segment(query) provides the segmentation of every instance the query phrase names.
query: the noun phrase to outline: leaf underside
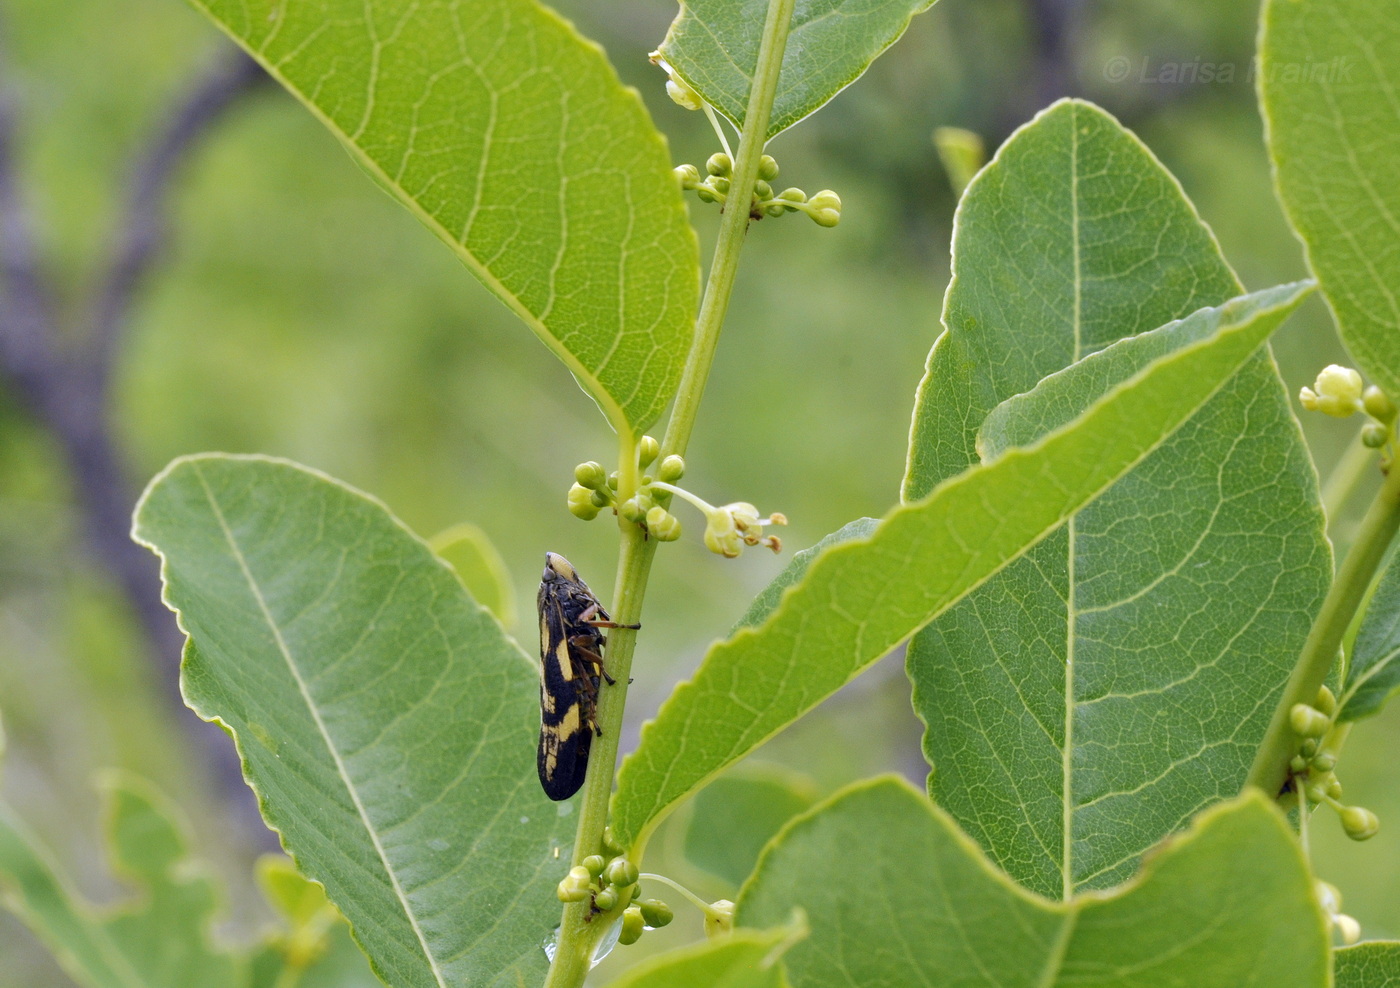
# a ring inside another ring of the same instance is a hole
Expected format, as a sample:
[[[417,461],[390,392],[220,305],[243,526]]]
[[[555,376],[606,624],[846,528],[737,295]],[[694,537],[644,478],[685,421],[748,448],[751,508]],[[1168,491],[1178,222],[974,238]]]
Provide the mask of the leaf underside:
[[[812,933],[785,958],[794,984],[806,988],[846,988],[851,985],[957,985],[961,988],[1065,988],[1094,984],[1145,988],[1269,986],[1273,988],[1321,988],[1327,983],[1328,941],[1306,863],[1282,816],[1258,794],[1212,809],[1152,858],[1138,878],[1114,894],[1094,894],[1060,904],[1029,894],[993,868],[946,814],[900,780],[882,779],[852,787],[790,824],[768,849],[737,902],[736,921],[761,927],[798,904],[807,914]],[[831,880],[831,863],[848,859],[860,874],[861,900],[853,905],[849,884]]]
[[[534,752],[539,721],[537,669],[487,612],[472,601],[450,569],[377,502],[307,468],[265,458],[210,455],[177,460],[151,484],[137,509],[136,537],[162,555],[166,598],[189,635],[181,685],[192,708],[231,730],[265,816],[305,875],[323,884],[382,978],[397,988],[533,984],[546,968],[541,945],[558,919],[553,889],[567,866],[571,805],[550,803],[536,781]]]
[[[671,168],[670,154],[635,92],[623,87],[600,49],[534,0],[429,0],[408,4],[394,0],[191,0],[312,110],[377,180],[426,224],[559,356],[620,432],[639,432],[656,419],[674,393],[691,340],[699,290],[698,246]]]
[[[1333,312],[1341,338],[1364,375],[1400,401],[1400,7],[1390,0],[1271,0],[1265,6],[1259,56],[1261,105],[1278,191],[1291,222],[1307,248],[1308,261]]]

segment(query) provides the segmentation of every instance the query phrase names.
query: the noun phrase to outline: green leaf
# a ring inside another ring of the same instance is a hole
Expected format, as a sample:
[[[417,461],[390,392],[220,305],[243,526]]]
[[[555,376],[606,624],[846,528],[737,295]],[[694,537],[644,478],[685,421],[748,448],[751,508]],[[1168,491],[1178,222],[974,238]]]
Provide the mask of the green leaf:
[[[190,706],[231,730],[263,811],[304,874],[321,883],[347,919],[382,979],[397,987],[534,983],[546,967],[541,945],[558,919],[553,891],[568,861],[552,856],[572,832],[571,804],[551,804],[535,780],[538,676],[534,664],[469,596],[447,566],[378,503],[340,483],[296,465],[264,458],[209,455],[177,460],[152,482],[137,509],[136,538],[161,554],[167,598],[190,637],[181,682]]]
[[[506,627],[514,626],[516,618],[514,593],[508,568],[491,540],[477,525],[462,523],[441,532],[428,541],[434,552],[450,564],[474,600],[491,612]]]
[[[1300,289],[1289,301],[1236,322],[1224,322],[1216,336],[1161,358],[1093,404],[1078,418],[1029,448],[1016,450],[946,481],[921,501],[891,510],[871,538],[847,542],[824,551],[765,623],[712,646],[693,679],[680,685],[642,732],[639,748],[624,762],[613,807],[613,827],[620,840],[635,849],[669,807],[813,707],[1051,531],[1138,462],[1205,403],[1256,350],[1304,296]]]
[[[819,554],[830,546],[857,539],[865,539],[872,535],[880,523],[877,519],[864,517],[850,522],[837,531],[826,536],[813,546],[795,553],[787,565],[754,599],[745,613],[731,630],[731,635],[742,628],[760,625],[778,606],[784,593],[802,579]]]
[[[762,849],[787,821],[812,805],[816,797],[816,789],[810,778],[774,765],[759,766],[746,764],[727,773],[706,786],[691,803],[689,817],[686,823],[683,849],[686,859],[700,869],[727,882],[736,890],[751,873]]]
[[[699,285],[698,249],[664,145],[635,92],[622,86],[601,50],[533,0],[403,3],[398,0],[320,0],[311,4],[278,0],[191,0],[298,97],[341,139],[364,168],[454,250],[474,273],[558,355],[620,433],[642,432],[673,396],[693,332]]]
[[[931,794],[1013,879],[1048,897],[1114,885],[1132,874],[1142,853],[1210,803],[1238,792],[1332,575],[1312,466],[1273,363],[1260,352],[1178,431],[1095,502],[915,637],[906,655],[916,712],[924,722]],[[1091,104],[1062,101],[1017,133],[967,190],[958,213],[944,333],[933,349],[916,410],[905,495],[915,498],[979,461],[976,430],[981,426],[982,459],[994,457],[1059,427],[1157,359],[1210,338],[1218,326],[1295,303],[1310,290],[1300,283],[1224,301],[1240,289],[1210,234],[1173,179],[1136,138]]]
[[[1344,721],[1356,720],[1378,712],[1385,703],[1400,687],[1400,561],[1400,557],[1393,553],[1370,599],[1355,639],[1346,672],[1346,680],[1340,695],[1338,719]]]
[[[106,781],[107,833],[114,869],[140,891],[139,897],[116,908],[98,911],[72,892],[35,839],[9,813],[0,813],[0,886],[5,892],[5,904],[31,927],[73,979],[88,988],[232,988],[241,983],[240,967],[232,956],[210,943],[209,926],[218,900],[212,883],[189,866],[184,839],[174,821],[174,810],[147,786],[132,778],[114,775]]]
[[[785,951],[806,935],[806,926],[802,922],[785,919],[788,925],[765,931],[736,929],[724,937],[689,945],[646,959],[609,984],[608,988],[768,988],[786,988],[788,983],[780,961]]]
[[[250,960],[249,988],[284,988],[290,980],[299,988],[373,988],[380,983],[371,971],[364,955],[354,943],[342,916],[326,896],[323,887],[301,875],[290,860],[280,855],[267,855],[257,861],[256,876],[264,896],[286,925],[286,929],[275,932]]]
[[[1207,812],[1150,859],[1137,879],[1115,893],[1084,895],[1063,904],[1028,894],[994,869],[948,816],[900,780],[887,778],[853,786],[789,825],[768,849],[737,903],[736,921],[761,927],[797,905],[807,912],[812,936],[792,949],[786,963],[794,983],[807,988],[855,985],[957,985],[961,988],[1052,988],[1089,985],[1130,985],[1134,988],[1236,988],[1245,984],[1276,988],[1323,988],[1327,983],[1329,944],[1307,866],[1281,814],[1256,793]]]
[[[1334,954],[1334,978],[1335,988],[1400,988],[1400,943],[1376,941],[1364,943],[1336,950]]]
[[[1308,261],[1333,312],[1342,339],[1364,374],[1394,397],[1400,395],[1400,7],[1391,0],[1271,0],[1265,6],[1259,60],[1261,102],[1278,191],[1290,220],[1307,248]]]
[[[862,75],[871,63],[903,34],[913,16],[931,7],[935,0],[797,0],[766,137],[771,138],[814,112]],[[679,13],[658,50],[672,69],[702,97],[742,129],[755,70],[768,0],[682,0]]]

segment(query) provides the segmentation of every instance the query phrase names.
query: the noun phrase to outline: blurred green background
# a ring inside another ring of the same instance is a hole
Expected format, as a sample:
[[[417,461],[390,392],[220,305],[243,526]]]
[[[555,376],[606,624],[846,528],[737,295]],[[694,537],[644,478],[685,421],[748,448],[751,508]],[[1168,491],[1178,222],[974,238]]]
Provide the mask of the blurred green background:
[[[858,515],[881,515],[897,498],[914,389],[938,327],[955,199],[929,140],[935,126],[967,126],[995,144],[1057,94],[1093,98],[1135,130],[1183,183],[1250,289],[1302,276],[1302,255],[1272,195],[1249,69],[1256,11],[1211,0],[942,0],[858,83],[772,146],[786,184],[838,190],[845,204],[841,226],[828,232],[796,216],[757,224],[689,456],[686,484],[717,503],[741,499],[788,514],[787,547],[801,549]],[[173,190],[169,249],[139,295],[119,365],[114,419],[138,486],[176,455],[204,450],[269,452],[315,466],[378,496],[425,537],[464,521],[488,531],[511,570],[519,601],[529,604],[545,549],[564,552],[596,588],[610,586],[615,538],[606,523],[582,524],[563,509],[574,463],[613,456],[611,432],[562,366],[406,212],[387,199],[292,98],[269,86],[241,102],[193,153]],[[120,591],[77,549],[81,526],[61,454],[10,394],[0,389],[0,709],[8,738],[2,795],[42,835],[83,891],[101,900],[119,892],[101,860],[94,773],[114,765],[155,780],[191,817],[197,847],[231,887],[227,936],[244,939],[265,920],[249,883],[251,856],[265,846],[194,738],[192,715],[167,703],[169,668],[154,661]],[[131,161],[193,76],[222,46],[213,29],[176,0],[11,0],[5,6],[4,75],[17,100],[19,177],[50,272],[77,314],[112,238]],[[726,562],[701,548],[697,518],[681,515],[691,534],[658,555],[629,712],[630,735],[784,561],[756,551]],[[888,659],[763,751],[761,758],[801,769],[813,794],[878,770],[924,773],[902,667]],[[1400,934],[1400,805],[1391,753],[1400,741],[1400,708],[1357,727],[1340,770],[1349,799],[1378,811],[1385,829],[1367,845],[1351,845],[1324,813],[1314,828],[1315,862],[1371,936]],[[559,8],[607,49],[625,80],[641,89],[678,162],[701,162],[717,148],[703,117],[672,105],[647,58],[675,12],[669,0],[566,1]],[[1274,349],[1291,392],[1340,354],[1324,305],[1315,300],[1277,338]],[[70,985],[22,926],[0,912],[0,988]],[[1302,424],[1324,478],[1351,436],[1351,425],[1308,415]],[[678,923],[642,942],[656,949],[697,935],[699,918],[674,896]],[[683,874],[678,825],[647,867]],[[708,245],[718,214],[692,200],[692,216]],[[1357,497],[1333,528],[1343,545],[1366,499]],[[533,618],[523,605],[515,632],[532,649]],[[715,896],[733,888],[689,873]]]

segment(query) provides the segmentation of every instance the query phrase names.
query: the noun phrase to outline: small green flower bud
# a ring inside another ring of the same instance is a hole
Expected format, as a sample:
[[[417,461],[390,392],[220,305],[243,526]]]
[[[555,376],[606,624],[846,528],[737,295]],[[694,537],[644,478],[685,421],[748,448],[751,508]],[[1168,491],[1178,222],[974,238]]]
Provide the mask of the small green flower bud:
[[[635,524],[641,523],[646,517],[648,512],[653,506],[651,500],[644,495],[639,494],[619,504],[618,513],[622,518]]]
[[[648,511],[646,517],[647,528],[652,537],[662,542],[674,541],[680,538],[682,531],[681,523],[676,517],[660,506],[655,506]]]
[[[801,188],[791,187],[778,194],[777,198],[783,200],[795,203],[804,203],[808,200],[805,193]]]
[[[1359,922],[1349,915],[1339,913],[1332,917],[1335,928],[1341,940],[1347,945],[1355,944],[1360,939],[1361,931]]]
[[[617,942],[622,945],[629,945],[638,941],[644,932],[645,924],[639,909],[634,906],[626,909],[623,915],[621,930]]]
[[[828,228],[832,228],[838,225],[840,221],[840,214],[837,210],[831,209],[819,209],[810,213],[812,219],[819,225]]]
[[[570,871],[557,887],[557,896],[563,902],[576,902],[585,900],[590,896],[590,890],[591,876],[586,868],[580,865],[572,867]]]
[[[1300,755],[1295,755],[1290,761],[1289,765],[1291,773],[1296,775],[1304,773],[1307,769],[1309,762]]]
[[[619,475],[618,471],[613,471],[608,474],[607,482],[608,486],[611,490],[617,490],[619,482]]]
[[[1330,915],[1334,914],[1340,910],[1342,901],[1339,890],[1328,882],[1320,880],[1314,880],[1315,894],[1319,905],[1324,912]]]
[[[763,180],[770,182],[778,176],[779,172],[779,167],[775,159],[767,153],[761,156],[758,169],[758,177]]]
[[[644,469],[656,460],[659,454],[659,442],[654,438],[648,435],[643,436],[638,446],[639,465]]]
[[[600,509],[607,507],[614,501],[611,495],[611,491],[606,489],[602,491],[594,491],[591,495],[591,501],[593,505]]]
[[[607,474],[602,465],[594,461],[589,461],[576,465],[575,478],[578,484],[585,488],[592,490],[599,490],[607,484]]]
[[[1330,717],[1336,712],[1336,700],[1335,696],[1327,686],[1323,685],[1319,689],[1317,696],[1312,705],[1318,710]]]
[[[1367,840],[1376,835],[1380,828],[1380,822],[1376,815],[1370,811],[1360,806],[1351,806],[1343,809],[1340,814],[1341,823],[1348,837],[1357,841]]]
[[[733,927],[734,903],[729,900],[718,900],[710,904],[705,912],[704,925],[706,935],[711,938],[730,931]]]
[[[697,196],[702,202],[713,203],[720,201],[720,196],[716,195],[710,187],[702,184],[697,189]]]
[[[841,199],[838,194],[831,190],[821,190],[813,196],[808,202],[815,210],[832,209],[839,213],[842,207]]]
[[[571,884],[566,880],[560,882],[557,888],[557,897],[562,903],[580,902],[585,900],[589,897],[590,893],[586,887],[580,888]]]
[[[1361,443],[1368,448],[1377,449],[1383,447],[1389,438],[1389,429],[1385,426],[1375,422],[1370,422],[1363,426],[1360,432]]]
[[[1311,764],[1313,768],[1322,773],[1329,773],[1335,768],[1337,761],[1337,757],[1334,753],[1323,751],[1313,758]]]
[[[673,920],[674,915],[671,909],[665,902],[655,899],[645,899],[639,905],[640,913],[648,927],[659,928],[667,926]]]
[[[1318,738],[1326,734],[1330,726],[1330,719],[1322,712],[1306,704],[1299,703],[1292,706],[1290,710],[1290,724],[1295,733],[1307,738]]]
[[[683,477],[685,469],[684,459],[680,455],[672,454],[664,458],[658,468],[658,474],[661,481],[669,483],[673,483]]]
[[[1397,409],[1394,403],[1386,393],[1373,384],[1365,389],[1362,396],[1363,406],[1367,414],[1381,422],[1388,423],[1394,421],[1397,415]]]
[[[600,855],[591,855],[583,858],[582,865],[594,879],[601,875],[606,863],[604,858]]]
[[[618,896],[616,891],[611,887],[602,890],[595,894],[594,899],[594,906],[599,910],[605,912],[614,908],[617,904]]]
[[[732,172],[732,161],[728,154],[721,152],[716,152],[706,161],[706,171],[713,176],[729,176]]]
[[[1308,800],[1311,804],[1320,805],[1326,801],[1326,792],[1331,780],[1335,777],[1327,773],[1310,779],[1305,788]]]
[[[567,498],[569,511],[577,517],[586,521],[596,518],[602,506],[595,505],[594,501],[595,493],[575,483],[570,489]]]
[[[602,843],[604,852],[609,855],[614,857],[622,855],[626,849],[616,840],[611,826],[605,826],[603,834]]]
[[[605,872],[607,879],[611,885],[620,886],[629,886],[634,884],[638,881],[639,873],[637,866],[625,858],[620,856],[612,859],[608,864]]]
[[[1300,752],[1304,758],[1310,759],[1316,754],[1319,749],[1318,741],[1313,738],[1307,738],[1300,745]]]
[[[1341,782],[1333,775],[1327,787],[1327,794],[1331,799],[1338,800],[1342,797],[1343,791]]]
[[[772,198],[773,192],[771,185],[766,181],[761,179],[756,182],[754,192],[759,201],[766,201]]]
[[[783,215],[786,212],[791,211],[791,208],[777,203],[774,203],[764,207],[763,211],[766,216],[775,217]]]
[[[726,177],[713,177],[709,183],[712,189],[721,196],[727,196],[730,188],[730,179]]]
[[[701,180],[699,170],[695,165],[686,163],[675,167],[674,172],[680,185],[683,190],[691,190],[700,186]]]

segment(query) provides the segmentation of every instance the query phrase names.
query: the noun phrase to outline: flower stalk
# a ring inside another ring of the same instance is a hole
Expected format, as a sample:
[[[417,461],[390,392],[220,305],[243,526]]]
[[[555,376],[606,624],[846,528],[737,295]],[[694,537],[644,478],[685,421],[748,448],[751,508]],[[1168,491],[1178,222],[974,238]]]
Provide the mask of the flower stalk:
[[[659,456],[685,455],[737,276],[739,257],[750,220],[748,209],[725,209],[693,338]],[[594,739],[587,776],[583,788],[572,865],[601,852],[637,632],[618,628],[611,635],[607,666],[617,685],[601,690],[596,717],[603,735]],[[795,0],[770,0],[731,184],[735,202],[748,203],[755,189]],[[626,903],[595,915],[591,901],[565,903],[545,988],[580,988],[591,968],[596,947],[612,923],[619,920]],[[621,539],[613,612],[614,620],[623,624],[639,622],[648,579],[657,544],[635,524],[619,517]],[[634,438],[621,436],[618,496],[623,501],[634,495],[639,482]]]

